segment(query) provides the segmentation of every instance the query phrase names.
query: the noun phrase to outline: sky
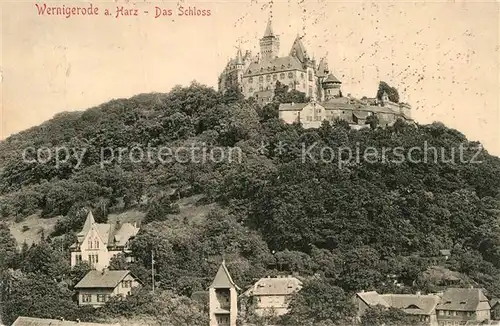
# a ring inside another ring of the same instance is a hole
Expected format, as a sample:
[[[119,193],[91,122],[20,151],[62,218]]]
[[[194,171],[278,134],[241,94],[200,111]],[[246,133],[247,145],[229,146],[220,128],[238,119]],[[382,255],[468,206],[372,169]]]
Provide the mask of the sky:
[[[139,93],[167,92],[175,85],[187,85],[193,80],[216,88],[217,77],[229,58],[236,54],[237,46],[258,53],[258,38],[263,36],[267,20],[271,17],[275,33],[281,36],[281,54],[287,55],[297,34],[301,35],[308,52],[316,58],[327,57],[330,69],[342,82],[342,93],[359,97],[375,96],[379,81],[385,81],[399,90],[401,100],[412,104],[412,117],[421,124],[439,121],[462,132],[471,140],[479,140],[490,153],[500,156],[499,61],[499,5],[494,1],[381,1],[372,3],[364,1],[245,1],[241,0],[136,2],[119,0],[90,2],[46,1],[47,6],[98,7],[100,15],[71,17],[39,15],[35,3],[42,5],[44,1],[1,1],[2,36],[0,43],[2,80],[0,118],[0,139],[48,120],[58,112],[83,110],[116,98],[127,98]],[[177,16],[178,5],[212,12],[210,16]],[[115,16],[117,6],[129,9],[138,9],[138,16]],[[174,15],[155,18],[155,7],[172,10]],[[104,16],[104,9],[109,9],[113,16]]]

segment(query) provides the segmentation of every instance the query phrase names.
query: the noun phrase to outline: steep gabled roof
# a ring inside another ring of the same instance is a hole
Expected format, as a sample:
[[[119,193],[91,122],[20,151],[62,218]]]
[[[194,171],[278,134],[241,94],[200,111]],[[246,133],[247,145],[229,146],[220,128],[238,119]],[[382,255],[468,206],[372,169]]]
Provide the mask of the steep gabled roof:
[[[299,35],[298,34],[293,44],[289,55],[292,56],[296,57],[300,62],[304,62],[306,60],[307,56],[306,50],[304,45]]]
[[[75,285],[75,289],[82,288],[114,288],[127,276],[132,273],[127,270],[112,270],[114,271],[106,270],[102,271],[92,270],[87,273],[82,280]]]
[[[382,298],[376,291],[371,291],[367,292],[361,292],[356,294],[360,299],[368,305],[370,306],[374,306],[381,305],[385,307],[389,307],[389,304],[384,300]]]
[[[229,271],[228,271],[224,261],[223,261],[210,287],[213,288],[235,288],[239,290],[239,287],[235,284],[230,275]]]
[[[442,310],[465,311],[472,311],[489,309],[489,303],[487,298],[484,294],[482,290],[477,288],[448,288],[443,294],[441,301],[435,309]]]
[[[329,69],[327,61],[325,57],[321,58],[321,59],[317,69],[317,75],[318,77],[322,77],[329,73]]]

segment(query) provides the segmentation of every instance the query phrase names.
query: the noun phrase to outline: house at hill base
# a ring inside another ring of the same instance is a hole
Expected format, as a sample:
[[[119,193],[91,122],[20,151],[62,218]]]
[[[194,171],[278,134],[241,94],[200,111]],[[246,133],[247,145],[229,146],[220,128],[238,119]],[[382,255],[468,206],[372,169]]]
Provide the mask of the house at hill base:
[[[141,281],[127,270],[118,270],[110,271],[105,269],[101,271],[93,270],[88,272],[74,287],[78,294],[78,301],[79,305],[90,305],[97,308],[105,304],[111,296],[119,295],[126,296],[131,292],[132,288],[138,287],[142,285]]]
[[[258,281],[241,296],[250,298],[250,302],[255,306],[254,311],[257,315],[262,316],[270,315],[279,316],[286,314],[288,311],[288,306],[292,296],[302,288],[302,282],[294,276],[279,276],[277,277],[270,277],[262,278]]]
[[[86,322],[74,321],[69,321],[62,319],[45,319],[41,318],[23,317],[18,317],[12,325],[13,326],[122,326],[116,323],[114,324],[90,323]]]
[[[488,298],[484,294],[482,290],[477,288],[448,288],[443,294],[439,304],[436,308],[436,312],[440,326],[448,326],[467,323],[465,322],[486,322],[491,320],[490,306]]]
[[[209,312],[210,326],[236,326],[238,311],[238,292],[240,289],[233,281],[224,261],[223,260],[212,283],[209,288]]]
[[[91,211],[89,212],[82,230],[77,235],[77,241],[70,247],[71,253],[71,267],[82,261],[88,261],[94,269],[101,270],[108,267],[112,257],[120,253],[125,253],[127,256],[130,252],[128,245],[130,241],[134,238],[139,231],[135,224],[129,223],[122,223],[118,221],[112,225],[108,223],[96,223]],[[129,261],[132,259],[129,256]]]
[[[353,301],[358,311],[357,317],[360,318],[367,310],[371,308],[379,305],[387,308],[391,307],[403,310],[404,311],[409,314],[418,316],[421,321],[429,325],[436,326],[438,325],[436,313],[435,309],[439,302],[440,297],[436,295],[421,295],[420,293],[414,294],[380,294],[375,291],[370,291],[368,292],[361,292],[356,294]]]
[[[486,297],[481,289],[471,288],[450,288],[442,293],[422,295],[418,292],[415,294],[380,294],[374,291],[357,293],[354,297],[353,301],[357,309],[357,314],[358,320],[363,316],[368,309],[379,305],[388,308],[390,307],[400,309],[409,314],[418,316],[421,321],[430,326],[448,326],[467,325],[477,323],[489,323],[491,319],[490,316],[490,305]]]

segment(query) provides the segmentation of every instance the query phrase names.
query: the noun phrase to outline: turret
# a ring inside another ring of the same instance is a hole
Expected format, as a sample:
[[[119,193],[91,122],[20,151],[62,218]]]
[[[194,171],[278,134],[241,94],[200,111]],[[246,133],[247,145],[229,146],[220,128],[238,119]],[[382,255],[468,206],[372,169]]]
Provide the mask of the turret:
[[[325,94],[325,100],[329,100],[340,96],[341,81],[337,79],[334,75],[330,73],[323,81],[322,84]]]

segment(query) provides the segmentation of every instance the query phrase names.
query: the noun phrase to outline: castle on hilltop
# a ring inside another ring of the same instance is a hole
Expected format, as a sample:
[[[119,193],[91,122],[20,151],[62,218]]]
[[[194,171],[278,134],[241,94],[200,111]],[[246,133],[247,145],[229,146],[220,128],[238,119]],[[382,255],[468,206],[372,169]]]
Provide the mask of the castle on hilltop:
[[[260,40],[260,53],[254,56],[249,50],[243,53],[239,47],[235,58],[230,59],[220,76],[218,82],[219,91],[224,92],[232,88],[238,88],[247,99],[252,97],[260,104],[272,102],[277,82],[287,86],[289,91],[294,90],[304,93],[310,99],[310,103],[285,103],[280,105],[279,112],[279,118],[288,123],[300,122],[305,128],[319,127],[323,120],[333,120],[339,118],[347,121],[354,128],[365,127],[373,114],[380,125],[391,125],[398,119],[412,121],[410,104],[391,102],[386,92],[379,98],[365,98],[357,99],[350,96],[344,97],[341,90],[342,83],[329,69],[327,60],[324,56],[318,63],[307,52],[300,36],[298,34],[287,56],[279,56],[280,44],[280,37],[274,33],[271,20],[268,20],[264,35]]]
[[[287,56],[279,57],[280,43],[280,37],[274,33],[271,20],[269,20],[263,37],[260,41],[260,54],[254,57],[249,50],[244,55],[239,48],[235,57],[229,61],[219,78],[219,90],[223,91],[235,86],[239,88],[246,98],[253,97],[260,103],[265,103],[271,101],[277,80],[292,89],[305,93],[308,98],[322,100],[325,96],[325,90],[322,86],[322,82],[327,80],[335,83],[335,91],[340,91],[340,81],[329,73],[326,58],[322,58],[318,64],[309,56],[299,35],[298,34]]]

